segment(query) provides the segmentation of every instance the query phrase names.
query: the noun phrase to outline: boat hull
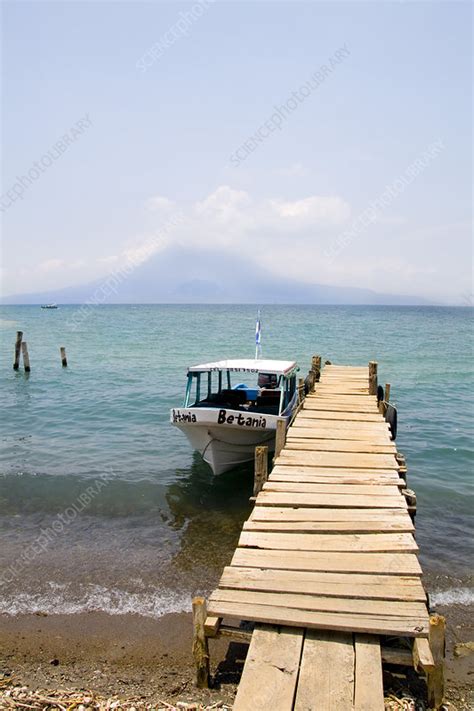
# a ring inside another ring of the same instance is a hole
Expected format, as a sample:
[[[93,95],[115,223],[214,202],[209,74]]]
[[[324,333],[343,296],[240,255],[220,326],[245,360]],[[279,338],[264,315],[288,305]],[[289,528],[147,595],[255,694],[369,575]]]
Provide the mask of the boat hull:
[[[273,415],[266,415],[259,413],[244,413],[240,411],[205,408],[176,408],[171,411],[170,421],[186,435],[192,447],[200,453],[215,475],[219,475],[239,465],[253,460],[256,446],[264,445],[268,446],[270,451],[274,451],[275,443],[276,425],[279,419],[287,422],[287,418]]]

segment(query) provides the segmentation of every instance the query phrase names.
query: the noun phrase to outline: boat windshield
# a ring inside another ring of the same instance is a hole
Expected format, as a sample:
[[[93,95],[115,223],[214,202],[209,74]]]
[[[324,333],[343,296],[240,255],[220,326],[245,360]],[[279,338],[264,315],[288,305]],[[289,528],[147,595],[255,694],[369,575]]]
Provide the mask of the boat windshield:
[[[184,407],[193,407],[222,408],[228,409],[279,415],[284,414],[296,396],[296,373],[294,372],[288,376],[280,373],[262,372],[234,372],[230,369],[221,369],[196,372],[189,371]]]

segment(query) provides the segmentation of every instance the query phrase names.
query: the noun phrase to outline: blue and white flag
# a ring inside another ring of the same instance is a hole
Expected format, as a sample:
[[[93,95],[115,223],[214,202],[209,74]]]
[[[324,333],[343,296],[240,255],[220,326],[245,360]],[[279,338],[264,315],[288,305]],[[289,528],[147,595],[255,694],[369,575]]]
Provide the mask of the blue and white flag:
[[[255,359],[257,359],[260,351],[261,351],[261,327],[260,312],[259,310],[256,323],[255,340],[256,346]]]

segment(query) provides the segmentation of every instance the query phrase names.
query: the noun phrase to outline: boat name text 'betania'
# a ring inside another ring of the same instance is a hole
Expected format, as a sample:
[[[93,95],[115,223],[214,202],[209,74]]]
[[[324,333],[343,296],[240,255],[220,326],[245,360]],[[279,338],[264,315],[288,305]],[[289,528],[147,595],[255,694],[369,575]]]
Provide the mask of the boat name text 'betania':
[[[236,424],[240,426],[262,428],[266,428],[266,418],[260,416],[260,417],[245,416],[241,414],[237,415],[232,414],[228,415],[226,409],[220,409],[217,422],[219,424]]]
[[[193,422],[191,423],[197,422],[196,414],[192,413],[182,413],[173,409],[173,422]]]

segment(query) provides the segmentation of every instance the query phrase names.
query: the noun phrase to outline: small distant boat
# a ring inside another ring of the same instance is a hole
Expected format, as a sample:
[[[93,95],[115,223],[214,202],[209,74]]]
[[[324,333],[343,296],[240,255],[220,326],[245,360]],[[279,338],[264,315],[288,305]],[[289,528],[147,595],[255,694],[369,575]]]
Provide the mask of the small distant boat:
[[[41,309],[57,309],[59,308],[57,304],[53,303],[51,304],[49,304],[41,305]]]
[[[277,422],[282,419],[287,426],[298,403],[298,390],[296,376],[299,369],[297,363],[292,361],[255,359],[224,360],[193,366],[188,369],[186,392],[183,407],[171,408],[170,421],[186,435],[194,449],[198,451],[216,476],[254,458],[255,446],[267,445],[270,451],[274,451]],[[231,380],[246,378],[247,383],[242,382],[232,385]]]

